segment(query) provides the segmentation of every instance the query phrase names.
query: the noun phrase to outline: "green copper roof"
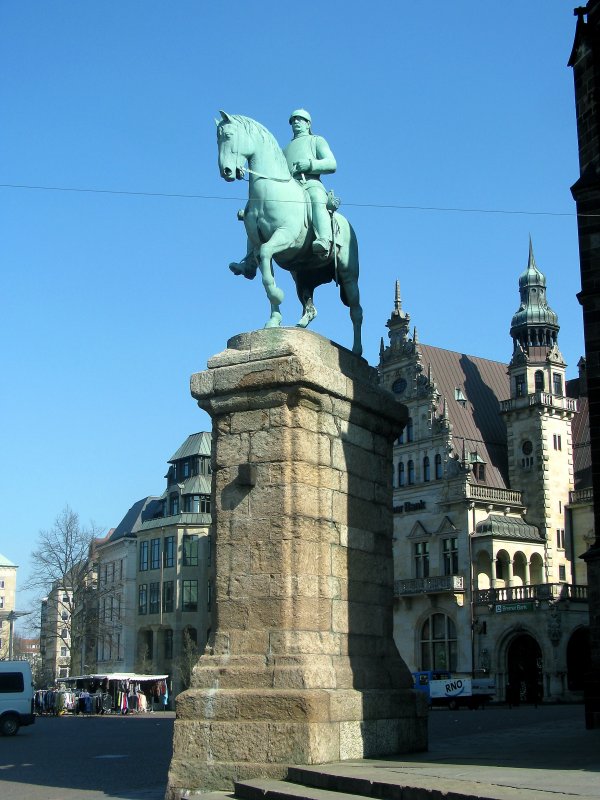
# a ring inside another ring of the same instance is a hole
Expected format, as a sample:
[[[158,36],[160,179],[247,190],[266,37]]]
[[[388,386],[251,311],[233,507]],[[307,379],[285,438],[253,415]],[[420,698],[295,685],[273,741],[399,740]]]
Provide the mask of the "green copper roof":
[[[211,433],[205,432],[198,432],[187,437],[185,441],[171,457],[168,461],[171,463],[180,459],[195,455],[211,455]]]
[[[475,537],[489,537],[505,539],[512,539],[522,541],[529,541],[540,542],[544,540],[537,527],[527,523],[522,518],[510,517],[499,514],[489,514],[487,518],[476,525]]]
[[[518,339],[524,347],[529,343],[531,338],[527,334],[529,328],[533,328],[537,331],[541,328],[548,332],[548,336],[543,336],[542,340],[537,332],[535,337],[535,343],[551,345],[554,340],[559,329],[557,314],[548,306],[546,295],[546,278],[536,265],[530,238],[528,266],[519,278],[520,306],[512,319],[510,333],[513,339]]]

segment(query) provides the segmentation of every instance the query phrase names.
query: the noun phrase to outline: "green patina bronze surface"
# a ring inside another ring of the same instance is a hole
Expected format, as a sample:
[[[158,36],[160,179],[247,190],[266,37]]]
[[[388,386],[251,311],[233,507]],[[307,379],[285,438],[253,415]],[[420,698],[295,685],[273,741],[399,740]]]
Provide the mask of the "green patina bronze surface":
[[[352,227],[342,214],[327,211],[327,194],[320,180],[320,175],[336,171],[336,161],[325,139],[312,134],[310,114],[300,108],[289,117],[294,137],[283,152],[267,128],[250,118],[221,112],[221,121],[217,123],[218,159],[220,175],[229,182],[249,176],[249,199],[244,211],[238,215],[244,222],[248,238],[247,254],[241,261],[230,264],[231,271],[252,280],[259,269],[270,306],[270,315],[265,327],[281,326],[282,319],[280,308],[284,292],[276,285],[272,262],[291,272],[303,310],[298,326],[305,327],[317,316],[312,296],[316,287],[333,280],[339,284],[341,301],[349,307],[353,328],[353,352],[360,355],[362,351],[361,336],[362,314],[358,285],[359,265],[357,240]]]

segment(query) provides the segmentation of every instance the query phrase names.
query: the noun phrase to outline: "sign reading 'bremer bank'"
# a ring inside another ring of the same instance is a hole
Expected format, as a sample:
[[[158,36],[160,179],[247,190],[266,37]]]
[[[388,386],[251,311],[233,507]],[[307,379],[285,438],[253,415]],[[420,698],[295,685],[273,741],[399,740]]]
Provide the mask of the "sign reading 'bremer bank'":
[[[393,513],[404,513],[424,510],[426,508],[426,504],[424,500],[422,500],[415,503],[411,502],[406,502],[401,505],[393,507]]]

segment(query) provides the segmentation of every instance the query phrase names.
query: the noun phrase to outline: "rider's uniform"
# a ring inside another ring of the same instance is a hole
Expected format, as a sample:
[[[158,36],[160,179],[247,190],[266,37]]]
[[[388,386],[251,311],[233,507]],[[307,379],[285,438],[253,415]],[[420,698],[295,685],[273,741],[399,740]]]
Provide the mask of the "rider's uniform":
[[[324,241],[328,243],[327,250],[331,242],[331,220],[326,208],[327,193],[320,179],[320,175],[335,172],[337,164],[327,142],[323,137],[311,134],[298,136],[290,141],[283,151],[291,173],[300,180],[304,177],[306,187],[312,204],[312,218],[317,240]],[[294,162],[309,161],[311,166],[309,171],[302,175],[294,172]]]

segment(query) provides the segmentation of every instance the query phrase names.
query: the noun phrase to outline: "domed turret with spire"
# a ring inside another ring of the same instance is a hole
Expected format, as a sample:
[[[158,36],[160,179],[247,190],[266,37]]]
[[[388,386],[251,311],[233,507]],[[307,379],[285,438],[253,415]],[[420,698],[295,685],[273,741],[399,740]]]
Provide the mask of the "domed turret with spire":
[[[530,237],[529,246],[529,256],[527,268],[519,277],[520,307],[511,320],[510,334],[513,339],[515,351],[520,350],[527,354],[538,357],[542,354],[531,352],[533,348],[541,348],[546,352],[557,344],[559,327],[557,314],[548,306],[546,298],[546,278],[536,265]]]

